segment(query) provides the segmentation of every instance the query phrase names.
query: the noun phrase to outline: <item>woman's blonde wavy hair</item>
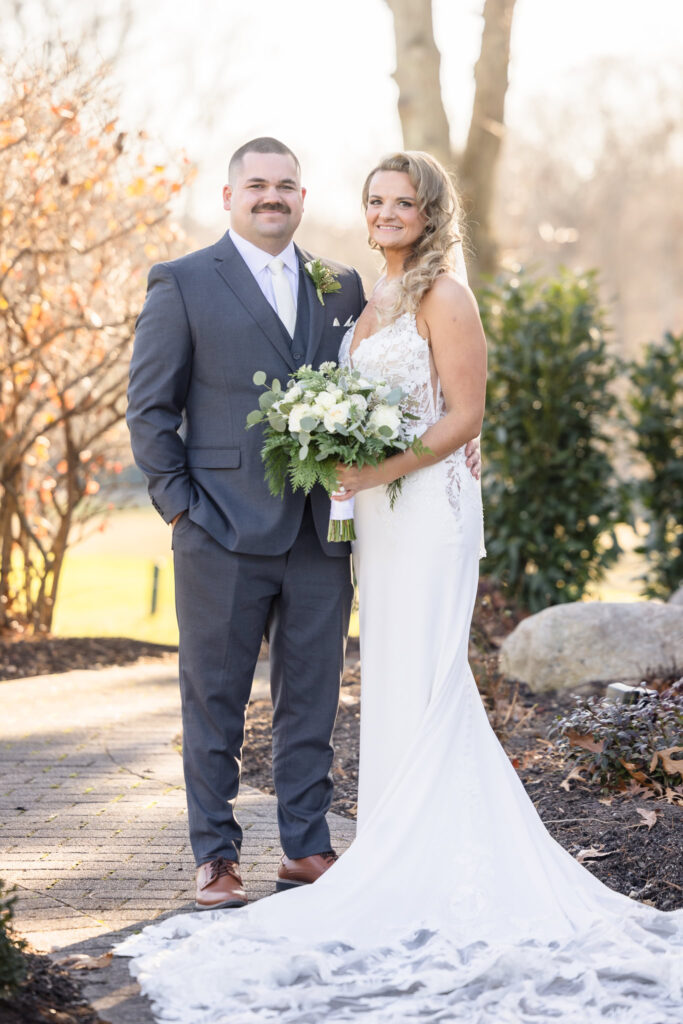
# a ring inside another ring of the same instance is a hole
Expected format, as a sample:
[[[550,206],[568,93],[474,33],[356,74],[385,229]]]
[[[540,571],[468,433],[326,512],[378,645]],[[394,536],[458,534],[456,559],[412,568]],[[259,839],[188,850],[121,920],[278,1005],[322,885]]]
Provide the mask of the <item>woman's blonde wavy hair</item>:
[[[405,151],[388,155],[369,173],[363,187],[362,198],[364,209],[368,207],[370,184],[373,176],[380,171],[395,171],[407,173],[416,191],[418,208],[426,220],[423,232],[415,242],[404,264],[404,272],[394,300],[382,310],[382,318],[391,321],[406,312],[416,313],[422,300],[439,276],[454,268],[454,247],[463,240],[459,229],[461,205],[454,185],[448,173],[440,163],[428,153],[419,151]],[[372,239],[369,243],[372,248],[381,249]]]

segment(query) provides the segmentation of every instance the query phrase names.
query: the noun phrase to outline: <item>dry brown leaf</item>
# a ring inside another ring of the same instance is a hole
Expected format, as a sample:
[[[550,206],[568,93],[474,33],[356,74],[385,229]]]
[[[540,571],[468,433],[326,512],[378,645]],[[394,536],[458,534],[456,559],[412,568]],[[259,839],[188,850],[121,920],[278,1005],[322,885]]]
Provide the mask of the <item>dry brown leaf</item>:
[[[593,752],[598,753],[602,752],[604,745],[604,741],[597,741],[590,735],[582,734],[574,730],[570,730],[565,734],[571,745]]]
[[[68,967],[73,970],[91,970],[100,969],[107,966],[110,962],[113,956],[113,952],[107,952],[98,957],[92,957],[85,954],[75,954],[56,961],[61,966]]]
[[[667,787],[665,791],[666,799],[668,804],[683,804],[683,787],[679,787],[673,788]]]
[[[650,799],[654,797],[653,789],[644,787],[632,779],[629,783],[617,791],[617,795],[620,797],[639,797],[643,799]]]
[[[583,781],[582,769],[577,764],[571,771],[567,777],[560,783],[560,787],[568,792],[570,791],[570,787],[569,782],[574,779],[579,779]]]
[[[669,774],[673,775],[679,773],[683,773],[683,759],[674,759],[673,754],[678,754],[683,755],[683,747],[678,746],[655,751],[650,766],[651,772],[656,766],[658,761],[661,761],[663,769]]]
[[[598,803],[599,803],[606,806],[611,806],[611,805],[613,801],[613,797],[609,796],[611,797],[608,797],[598,798]]]
[[[651,810],[640,808],[636,808],[637,812],[643,819],[639,827],[646,825],[649,832],[657,821],[657,813],[655,810]]]
[[[622,765],[629,773],[634,780],[642,785],[647,785],[650,781],[645,773],[639,769],[638,769],[636,765],[621,758],[619,760]]]
[[[586,860],[603,858],[611,855],[616,851],[602,851],[593,847],[589,847],[580,851],[576,856],[576,860],[582,865]]]

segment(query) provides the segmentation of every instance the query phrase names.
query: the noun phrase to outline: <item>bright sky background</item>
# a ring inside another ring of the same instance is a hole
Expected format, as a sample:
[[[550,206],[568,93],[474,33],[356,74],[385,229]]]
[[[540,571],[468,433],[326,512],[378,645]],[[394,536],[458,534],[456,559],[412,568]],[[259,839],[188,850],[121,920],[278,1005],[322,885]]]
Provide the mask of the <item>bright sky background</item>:
[[[126,56],[117,69],[123,118],[130,126],[142,125],[171,149],[183,147],[200,168],[189,207],[195,217],[222,230],[227,220],[219,202],[228,156],[239,144],[258,134],[278,136],[299,154],[308,190],[307,215],[329,222],[352,223],[359,217],[359,192],[364,173],[384,151],[401,146],[401,137],[396,105],[397,90],[391,75],[395,62],[391,14],[383,0],[189,0],[135,0],[136,20],[126,44]],[[518,0],[514,17],[507,118],[510,129],[524,128],[535,96],[571,97],[578,70],[597,57],[623,57],[633,66],[633,76],[652,74],[652,69],[679,65],[683,48],[683,0]],[[442,82],[455,145],[463,144],[469,122],[473,91],[473,69],[480,47],[483,0],[434,0],[435,33],[442,55]],[[93,9],[90,0],[65,0],[58,23],[63,36],[75,35],[82,17]],[[116,0],[100,0],[99,9],[117,10]],[[28,8],[38,0],[24,0]]]

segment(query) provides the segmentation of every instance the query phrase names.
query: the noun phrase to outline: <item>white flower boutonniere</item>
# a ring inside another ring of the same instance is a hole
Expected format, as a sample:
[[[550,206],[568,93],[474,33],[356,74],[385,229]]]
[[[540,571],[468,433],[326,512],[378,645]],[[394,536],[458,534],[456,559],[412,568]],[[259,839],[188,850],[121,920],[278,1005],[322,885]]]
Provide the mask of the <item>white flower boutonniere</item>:
[[[315,285],[316,293],[321,304],[324,305],[324,300],[323,295],[340,291],[342,287],[334,273],[318,259],[304,263],[304,268]]]

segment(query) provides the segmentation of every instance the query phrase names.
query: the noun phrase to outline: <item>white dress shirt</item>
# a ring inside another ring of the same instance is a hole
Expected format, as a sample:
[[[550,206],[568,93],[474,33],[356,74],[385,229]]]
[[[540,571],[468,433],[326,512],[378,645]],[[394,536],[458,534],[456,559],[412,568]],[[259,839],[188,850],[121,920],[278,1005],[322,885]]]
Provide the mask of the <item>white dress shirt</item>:
[[[276,313],[278,312],[272,281],[272,274],[268,269],[268,264],[275,258],[281,259],[284,264],[284,273],[292,291],[294,302],[296,308],[298,296],[299,274],[299,263],[293,241],[289,243],[283,251],[275,255],[265,252],[229,228],[229,236],[254,277],[265,297]]]

